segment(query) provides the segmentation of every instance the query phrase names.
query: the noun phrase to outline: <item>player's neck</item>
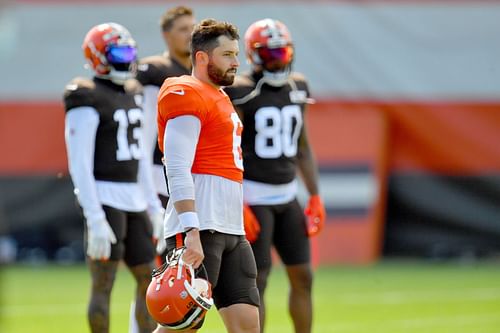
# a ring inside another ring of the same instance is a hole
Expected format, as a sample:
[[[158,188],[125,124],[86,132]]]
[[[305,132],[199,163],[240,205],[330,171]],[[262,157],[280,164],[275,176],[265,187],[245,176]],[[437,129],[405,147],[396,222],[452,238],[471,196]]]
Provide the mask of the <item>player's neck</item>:
[[[173,53],[169,53],[169,57],[182,66],[187,69],[190,70],[192,69],[191,59],[190,55],[188,55]]]
[[[204,83],[205,83],[215,88],[216,89],[220,89],[220,86],[216,84],[209,78],[206,68],[203,68],[193,67],[192,76],[193,76]]]

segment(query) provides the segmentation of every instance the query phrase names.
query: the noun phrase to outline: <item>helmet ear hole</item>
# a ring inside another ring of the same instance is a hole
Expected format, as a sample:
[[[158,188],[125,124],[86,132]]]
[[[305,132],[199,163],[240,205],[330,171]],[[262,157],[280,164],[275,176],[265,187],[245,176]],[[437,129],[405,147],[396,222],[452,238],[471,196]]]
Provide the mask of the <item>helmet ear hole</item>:
[[[258,54],[259,53],[255,51],[251,53],[251,62],[256,65],[261,65],[262,63],[262,61]]]

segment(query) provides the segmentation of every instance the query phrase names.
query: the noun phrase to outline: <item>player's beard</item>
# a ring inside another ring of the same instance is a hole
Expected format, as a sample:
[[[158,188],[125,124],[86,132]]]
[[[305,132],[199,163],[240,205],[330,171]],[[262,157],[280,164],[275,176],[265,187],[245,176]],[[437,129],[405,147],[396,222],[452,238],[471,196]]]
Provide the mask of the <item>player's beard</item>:
[[[224,71],[217,66],[210,59],[207,68],[208,75],[211,81],[215,84],[219,86],[229,86],[233,84],[235,75],[235,69],[231,69]]]

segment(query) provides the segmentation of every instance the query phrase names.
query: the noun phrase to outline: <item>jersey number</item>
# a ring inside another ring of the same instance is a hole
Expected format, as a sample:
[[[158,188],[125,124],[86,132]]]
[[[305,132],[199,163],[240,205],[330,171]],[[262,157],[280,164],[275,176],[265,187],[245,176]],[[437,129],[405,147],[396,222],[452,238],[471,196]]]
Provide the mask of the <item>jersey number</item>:
[[[142,135],[140,125],[142,120],[143,114],[140,109],[134,108],[127,111],[123,109],[119,109],[114,112],[113,119],[118,123],[117,138],[117,146],[116,157],[117,161],[124,161],[141,158],[141,152],[140,148]],[[132,131],[132,135],[136,142],[129,143],[128,136],[129,125],[134,125]]]
[[[238,169],[243,170],[243,162],[241,145],[242,137],[241,139],[242,131],[243,127],[240,118],[234,111],[231,115],[231,119],[233,123],[233,156],[235,165]]]
[[[283,107],[281,110],[277,107],[261,107],[255,114],[255,127],[256,131],[255,142],[255,153],[261,158],[278,158],[283,155],[290,157],[296,156],[297,152],[298,140],[302,123],[302,115],[299,105],[289,105]]]

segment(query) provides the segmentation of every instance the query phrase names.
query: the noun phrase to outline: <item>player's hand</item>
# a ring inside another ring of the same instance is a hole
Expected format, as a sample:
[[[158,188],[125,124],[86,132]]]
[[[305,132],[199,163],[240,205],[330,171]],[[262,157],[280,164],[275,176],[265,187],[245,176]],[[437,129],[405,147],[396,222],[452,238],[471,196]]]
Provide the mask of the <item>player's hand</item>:
[[[91,259],[96,260],[108,260],[110,256],[111,252],[111,244],[116,244],[117,240],[115,235],[108,222],[106,219],[101,219],[99,220],[87,221],[88,234],[87,245],[87,254]]]
[[[308,203],[304,211],[306,218],[306,225],[307,235],[310,237],[314,236],[320,233],[320,232],[324,226],[326,215],[324,205],[320,196],[318,195],[314,195],[309,198]]]
[[[257,239],[261,229],[260,224],[255,215],[251,209],[247,204],[243,204],[243,214],[244,226],[246,238],[250,243],[254,243]]]
[[[164,235],[164,217],[165,211],[162,207],[149,214],[150,219],[153,227],[153,239],[156,244],[156,252],[161,255],[166,248],[166,243]]]
[[[192,229],[187,232],[184,240],[184,244],[186,248],[182,256],[183,261],[188,264],[191,264],[195,269],[199,267],[202,263],[204,258],[204,254],[202,246],[198,229]]]

